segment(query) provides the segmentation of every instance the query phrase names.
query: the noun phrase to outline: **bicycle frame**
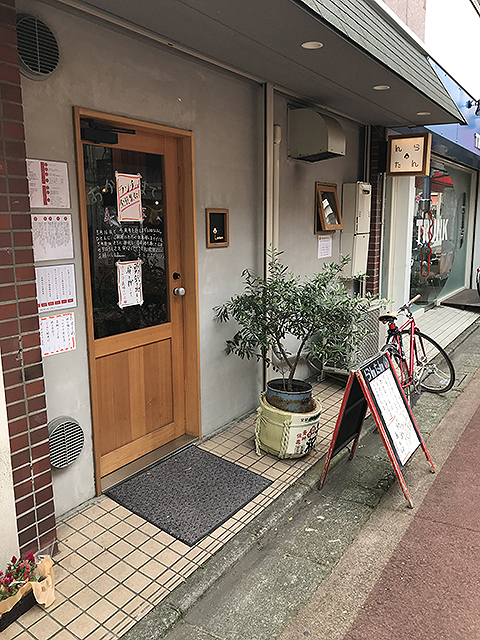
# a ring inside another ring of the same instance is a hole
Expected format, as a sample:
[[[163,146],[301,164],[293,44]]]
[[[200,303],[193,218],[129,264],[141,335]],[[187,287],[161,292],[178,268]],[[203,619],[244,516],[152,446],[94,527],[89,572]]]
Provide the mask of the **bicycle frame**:
[[[399,328],[393,321],[388,324],[387,342],[385,346],[389,344],[394,344],[397,348],[398,352],[406,365],[407,370],[405,373],[402,366],[400,368],[400,383],[403,388],[407,387],[413,384],[414,380],[413,376],[415,363],[416,351],[415,333],[417,328],[413,316],[410,316]],[[410,347],[409,354],[409,360],[407,360],[403,346],[401,332],[407,329],[409,330],[409,343]]]

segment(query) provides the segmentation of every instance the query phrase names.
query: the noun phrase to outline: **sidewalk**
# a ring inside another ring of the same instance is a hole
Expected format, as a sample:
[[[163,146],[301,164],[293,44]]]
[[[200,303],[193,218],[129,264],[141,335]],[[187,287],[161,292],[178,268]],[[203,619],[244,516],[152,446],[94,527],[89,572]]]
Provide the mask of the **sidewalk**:
[[[404,475],[415,505],[414,510],[408,509],[380,440],[371,423],[364,426],[364,436],[353,460],[347,463],[345,452],[338,455],[321,492],[316,489],[323,465],[316,465],[213,557],[124,636],[127,640],[165,637],[169,640],[251,640],[269,640],[277,637],[288,640],[310,637],[320,640],[339,640],[344,637],[407,528],[414,519],[424,497],[439,474],[433,476],[421,451],[415,455],[404,470]],[[451,345],[459,384],[445,397],[423,393],[413,411],[436,466],[439,471],[479,405],[478,388],[480,375],[472,379],[480,364],[480,328],[476,328]],[[379,636],[366,627],[365,635],[350,635],[348,640]],[[432,632],[432,622],[427,621],[424,628],[430,631],[430,637],[443,637]],[[439,579],[433,592],[440,593],[445,582]],[[369,617],[368,611],[365,618],[359,618],[359,630]],[[396,583],[388,578],[388,589]],[[396,603],[401,611],[402,600]],[[383,609],[380,615],[389,617]],[[416,617],[416,627],[422,624]]]

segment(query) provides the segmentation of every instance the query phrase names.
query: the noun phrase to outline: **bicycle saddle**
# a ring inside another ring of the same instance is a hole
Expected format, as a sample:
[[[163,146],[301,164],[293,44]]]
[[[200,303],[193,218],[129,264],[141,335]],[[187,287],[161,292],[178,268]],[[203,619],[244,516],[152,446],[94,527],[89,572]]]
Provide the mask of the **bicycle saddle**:
[[[392,322],[396,320],[398,315],[397,312],[390,312],[379,315],[379,321],[383,323],[385,323]]]

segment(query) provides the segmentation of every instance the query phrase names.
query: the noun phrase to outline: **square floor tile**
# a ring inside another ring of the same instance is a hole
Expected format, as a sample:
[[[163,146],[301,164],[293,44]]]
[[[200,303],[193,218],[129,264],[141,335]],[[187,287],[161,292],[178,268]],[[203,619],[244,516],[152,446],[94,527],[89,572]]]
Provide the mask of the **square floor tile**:
[[[61,625],[54,620],[46,616],[44,618],[33,625],[34,626],[29,627],[29,631],[32,635],[32,636],[38,640],[47,640],[53,636],[57,632],[61,629]]]
[[[128,602],[135,597],[135,593],[123,585],[119,585],[106,595],[107,599],[118,607],[121,608]]]
[[[117,556],[112,553],[108,551],[104,551],[96,556],[92,561],[94,565],[98,566],[101,570],[107,571],[111,567],[116,564],[119,560]]]
[[[117,607],[104,598],[102,598],[96,603],[88,609],[88,614],[96,620],[101,623],[102,623],[106,620],[112,616],[118,611]]]
[[[80,590],[73,596],[72,601],[79,607],[83,610],[88,610],[88,608],[100,598],[100,595],[88,586]]]
[[[90,584],[91,588],[98,592],[99,594],[103,596],[113,589],[118,584],[116,580],[105,574],[102,574],[91,583]]]
[[[108,574],[113,578],[119,582],[123,582],[127,578],[134,573],[135,569],[130,565],[123,561],[118,560],[116,564],[112,565],[108,570]]]
[[[88,615],[84,613],[82,615],[68,625],[67,624],[67,629],[76,635],[82,640],[90,635],[98,626],[98,622]]]
[[[77,578],[73,575],[70,575],[60,582],[55,588],[61,593],[68,598],[72,597],[76,593],[84,587],[84,584]]]
[[[77,606],[75,606],[72,602],[67,600],[68,601],[63,602],[59,607],[50,612],[50,616],[63,626],[65,626],[75,619],[77,617],[82,614],[82,610]]]

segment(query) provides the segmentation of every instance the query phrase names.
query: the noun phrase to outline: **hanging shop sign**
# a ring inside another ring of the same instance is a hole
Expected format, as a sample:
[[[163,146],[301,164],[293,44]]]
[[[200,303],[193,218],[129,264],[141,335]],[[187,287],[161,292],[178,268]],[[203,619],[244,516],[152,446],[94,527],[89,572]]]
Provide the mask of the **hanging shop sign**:
[[[371,412],[405,497],[410,507],[414,506],[402,474],[401,469],[417,449],[421,447],[434,472],[435,468],[393,367],[392,361],[387,353],[381,353],[367,361],[351,372],[349,378],[324,468],[320,486],[323,486],[331,458],[352,442],[352,446],[349,460],[354,456],[367,410]]]
[[[431,141],[432,137],[431,133],[425,133],[421,134],[416,134],[392,136],[388,138],[387,173],[388,176],[422,176],[429,175],[430,171]]]

